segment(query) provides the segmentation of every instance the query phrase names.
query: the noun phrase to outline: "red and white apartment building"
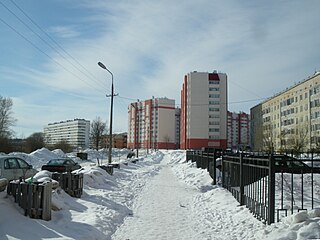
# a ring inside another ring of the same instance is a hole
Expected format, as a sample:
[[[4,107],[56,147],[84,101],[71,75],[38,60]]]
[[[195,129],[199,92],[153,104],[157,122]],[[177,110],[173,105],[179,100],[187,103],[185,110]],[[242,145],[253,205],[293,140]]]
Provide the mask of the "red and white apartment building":
[[[191,72],[185,75],[183,86],[181,92],[181,105],[180,148],[183,149],[218,148],[225,149],[227,148],[227,75],[224,73],[217,73],[215,70],[213,73],[203,72]]]
[[[164,98],[153,98],[148,100],[135,102],[131,103],[128,107],[128,130],[127,147],[133,149],[141,148],[148,149],[176,149],[175,125],[176,111],[175,104],[175,100]]]
[[[228,142],[227,146],[229,149],[236,150],[244,149],[250,146],[250,115],[246,113],[242,112],[238,113],[228,111],[227,130],[228,128]]]

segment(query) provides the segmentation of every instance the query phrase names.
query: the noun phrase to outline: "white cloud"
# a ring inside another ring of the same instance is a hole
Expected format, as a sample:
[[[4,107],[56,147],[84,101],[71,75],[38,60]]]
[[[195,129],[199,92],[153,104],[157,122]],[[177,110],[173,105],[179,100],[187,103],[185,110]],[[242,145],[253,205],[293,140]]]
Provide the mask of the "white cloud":
[[[49,29],[49,33],[52,33],[55,37],[64,38],[75,38],[80,36],[80,32],[76,30],[76,27],[74,26],[69,26],[63,25],[65,26],[54,26]]]
[[[107,72],[98,67],[97,62],[101,61],[113,72],[116,92],[122,96],[134,99],[145,99],[154,96],[174,98],[180,103],[180,92],[184,75],[191,71],[208,71],[219,70],[228,74],[229,84],[229,102],[237,102],[269,96],[312,74],[315,68],[319,69],[320,56],[317,48],[320,41],[320,34],[317,28],[320,18],[317,10],[320,6],[319,1],[269,1],[265,3],[250,1],[245,3],[236,1],[158,1],[120,1],[108,4],[104,1],[82,1],[77,6],[90,8],[94,14],[84,19],[75,20],[74,25],[54,29],[59,35],[75,38],[72,42],[68,41],[65,47],[70,54],[89,70],[90,76],[85,75],[69,63],[72,59],[67,60],[58,55],[53,55],[54,61],[46,60],[44,68],[28,69],[22,74],[34,85],[47,91],[51,89],[63,93],[59,96],[63,102],[63,94],[77,94],[105,101],[105,107],[94,106],[84,101],[80,103],[83,108],[83,116],[89,108],[94,117],[100,113],[100,108],[109,110],[109,102],[104,95],[110,92],[111,77]],[[117,97],[115,111],[115,128],[119,130],[127,130],[127,105],[131,102]],[[83,24],[86,20],[99,26],[99,33],[85,38],[78,37],[80,32],[79,23]],[[260,101],[238,104],[230,104],[230,110],[237,111],[242,110],[248,112],[251,107]],[[61,111],[60,118],[65,119],[68,113],[76,115],[76,111],[71,110]],[[64,105],[76,106],[79,101],[68,98]]]

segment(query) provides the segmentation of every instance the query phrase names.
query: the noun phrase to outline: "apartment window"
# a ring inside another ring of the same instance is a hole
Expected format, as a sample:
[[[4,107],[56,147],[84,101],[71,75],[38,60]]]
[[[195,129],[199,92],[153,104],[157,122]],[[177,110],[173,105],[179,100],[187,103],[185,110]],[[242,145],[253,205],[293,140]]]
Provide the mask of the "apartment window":
[[[209,132],[219,132],[219,128],[209,128]]]
[[[220,122],[216,121],[213,121],[209,122],[209,125],[220,125]]]
[[[215,87],[211,87],[210,86],[209,91],[219,91],[219,88]]]
[[[215,105],[219,105],[221,103],[218,101],[209,101],[209,104]]]
[[[209,84],[212,85],[219,85],[219,81],[209,81]]]
[[[209,108],[209,111],[218,112],[221,110],[218,108]]]
[[[209,135],[209,139],[220,139],[219,135]]]
[[[209,94],[209,98],[220,98],[220,94]]]

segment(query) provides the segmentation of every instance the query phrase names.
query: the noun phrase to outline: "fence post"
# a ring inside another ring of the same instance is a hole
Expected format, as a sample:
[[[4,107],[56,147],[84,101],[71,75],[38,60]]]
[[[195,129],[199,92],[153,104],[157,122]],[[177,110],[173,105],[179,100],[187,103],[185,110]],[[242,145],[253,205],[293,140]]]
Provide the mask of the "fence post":
[[[273,154],[271,154],[269,158],[269,168],[268,187],[268,215],[267,222],[269,225],[273,223],[274,223],[275,216],[275,178],[274,159]]]
[[[222,165],[224,165],[224,159],[225,157],[222,153],[221,159],[222,157],[221,164],[221,178],[222,176],[221,183],[223,188],[227,188],[226,185],[225,176],[226,178],[226,172],[225,174],[226,170],[226,167]],[[214,158],[216,157],[216,153],[214,153]]]
[[[51,215],[52,197],[52,182],[51,182],[44,184],[43,190],[42,197],[43,195],[42,202],[42,219],[47,221],[51,220]]]
[[[240,156],[240,174],[239,172],[240,181],[239,186],[240,184],[240,200],[239,198],[240,205],[244,205],[244,185],[243,176],[244,178],[243,173],[243,155],[241,151]]]
[[[213,158],[213,177],[214,175],[213,180],[213,185],[216,185],[216,176],[217,178],[216,173],[216,161],[217,155],[216,151],[218,150],[214,149],[214,152],[213,155],[214,153]]]

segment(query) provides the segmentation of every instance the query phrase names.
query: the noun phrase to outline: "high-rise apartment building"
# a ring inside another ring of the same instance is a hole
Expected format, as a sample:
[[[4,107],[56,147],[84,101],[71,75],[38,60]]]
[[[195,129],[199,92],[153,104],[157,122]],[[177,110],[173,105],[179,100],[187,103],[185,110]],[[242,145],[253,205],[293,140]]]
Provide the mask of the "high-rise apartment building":
[[[74,147],[88,148],[89,146],[90,121],[83,119],[76,119],[51,123],[50,123],[44,128],[44,132],[45,140],[48,145],[53,145],[58,143],[62,141],[66,141]]]
[[[130,104],[128,108],[128,148],[134,149],[138,148],[151,149],[176,149],[175,138],[175,101],[167,98],[153,98],[148,100],[135,102]]]
[[[254,150],[273,150],[280,151],[293,150],[302,151],[319,148],[320,142],[320,72],[316,72],[314,75],[292,86],[261,103],[252,108],[250,113],[251,117],[252,144]]]
[[[227,145],[228,149],[236,150],[245,149],[250,146],[250,115],[243,112],[237,113],[228,111],[227,122],[227,131],[228,141]]]
[[[217,73],[215,70],[213,73],[203,72],[192,72],[185,75],[183,86],[181,92],[181,118],[180,145],[181,149],[217,148],[225,149],[227,146],[227,75],[224,73]]]

